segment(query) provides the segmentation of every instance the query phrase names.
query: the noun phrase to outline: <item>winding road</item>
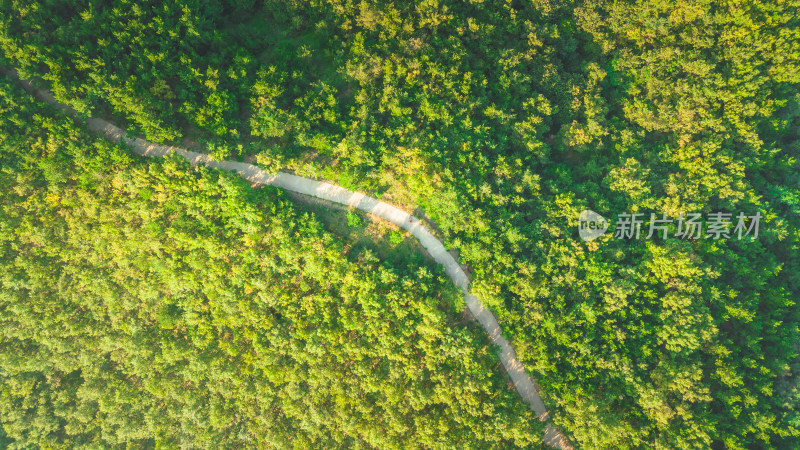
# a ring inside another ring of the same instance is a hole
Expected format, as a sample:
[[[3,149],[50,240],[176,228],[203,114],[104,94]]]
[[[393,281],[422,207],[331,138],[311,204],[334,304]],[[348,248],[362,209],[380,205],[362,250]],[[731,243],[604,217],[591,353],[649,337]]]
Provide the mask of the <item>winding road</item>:
[[[469,279],[460,265],[437,238],[414,216],[394,206],[335,185],[281,172],[271,174],[251,164],[228,161],[215,161],[209,155],[191,151],[178,147],[155,144],[139,138],[127,138],[124,130],[102,119],[89,118],[85,121],[91,130],[115,142],[125,142],[138,154],[150,157],[162,157],[172,152],[182,156],[193,164],[237,172],[250,182],[261,185],[270,185],[333,202],[354,207],[390,222],[410,232],[430,254],[437,263],[443,265],[449,278],[464,294],[467,307],[494,343],[500,348],[499,357],[520,396],[546,425],[544,440],[546,444],[559,449],[572,449],[567,440],[549,421],[549,415],[539,395],[537,386],[518,359],[510,343],[502,335],[501,329],[493,313],[484,307],[478,298],[469,292]],[[67,112],[77,118],[77,111],[57,101],[49,91],[36,88],[31,81],[21,80],[14,69],[0,68],[5,75],[20,82],[27,91],[39,99]]]

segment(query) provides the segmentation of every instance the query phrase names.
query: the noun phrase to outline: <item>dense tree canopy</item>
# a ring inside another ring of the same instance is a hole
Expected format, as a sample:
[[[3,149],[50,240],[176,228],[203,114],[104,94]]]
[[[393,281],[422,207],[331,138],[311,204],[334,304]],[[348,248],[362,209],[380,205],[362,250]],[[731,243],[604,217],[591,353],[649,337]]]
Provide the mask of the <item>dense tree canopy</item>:
[[[503,448],[509,446],[538,447],[543,427],[500,374],[497,356],[480,329],[457,319],[464,303],[439,268],[428,263],[407,265],[381,261],[368,252],[346,255],[340,240],[323,231],[315,217],[299,214],[276,188],[253,189],[236,175],[196,168],[177,156],[156,163],[132,156],[124,148],[92,138],[66,118],[37,105],[3,78],[0,82],[0,189],[0,372],[0,421],[14,448],[159,447],[249,448],[270,446],[302,448],[358,447]]]
[[[0,9],[0,48],[5,61],[51,87],[59,98],[80,110],[109,117],[152,140],[198,142],[219,157],[250,157],[267,169],[292,168],[423,210],[436,221],[446,241],[473,270],[473,290],[497,312],[521,359],[539,381],[555,421],[577,445],[592,448],[631,447],[692,448],[798,447],[798,307],[800,272],[800,1],[570,1],[560,2],[431,0],[410,2],[328,0],[243,2],[173,0],[164,2],[102,1],[59,2],[6,0]],[[621,214],[741,213],[763,216],[758,239],[616,239],[609,235],[591,243],[579,240],[576,228],[579,212],[590,208],[612,219]]]

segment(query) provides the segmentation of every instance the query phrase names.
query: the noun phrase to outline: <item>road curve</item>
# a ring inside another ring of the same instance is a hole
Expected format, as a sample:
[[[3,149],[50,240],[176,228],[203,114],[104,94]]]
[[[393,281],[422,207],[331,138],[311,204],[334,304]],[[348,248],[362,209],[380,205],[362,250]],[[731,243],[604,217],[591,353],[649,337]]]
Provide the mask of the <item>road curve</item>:
[[[510,343],[502,335],[501,329],[493,313],[482,305],[479,299],[469,292],[469,279],[459,264],[438,239],[414,216],[394,206],[335,185],[281,172],[271,174],[251,164],[229,161],[215,161],[209,155],[171,146],[155,144],[142,139],[126,137],[124,130],[102,119],[88,117],[87,126],[93,131],[115,142],[125,142],[138,154],[149,157],[162,157],[173,152],[186,158],[191,164],[226,170],[235,171],[250,182],[262,185],[270,185],[333,202],[354,207],[388,221],[410,232],[430,254],[436,262],[444,267],[447,275],[464,294],[467,307],[494,343],[500,348],[499,357],[519,394],[542,422],[549,422],[549,415],[540,398],[536,384],[519,361]],[[57,101],[49,91],[37,88],[29,81],[19,79],[15,69],[0,68],[5,75],[20,82],[27,92],[77,117],[77,111]],[[567,440],[551,423],[546,424],[544,442],[552,447],[560,449],[572,449]]]

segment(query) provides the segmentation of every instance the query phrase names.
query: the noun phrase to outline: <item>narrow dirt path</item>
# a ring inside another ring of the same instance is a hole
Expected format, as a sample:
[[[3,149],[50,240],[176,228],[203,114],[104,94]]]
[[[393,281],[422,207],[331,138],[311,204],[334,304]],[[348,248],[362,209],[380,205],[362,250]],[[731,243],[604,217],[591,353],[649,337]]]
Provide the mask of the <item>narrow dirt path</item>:
[[[540,398],[536,384],[519,361],[511,345],[502,335],[502,331],[493,313],[484,307],[478,298],[469,292],[469,279],[461,267],[440,241],[423,226],[418,218],[396,207],[335,185],[281,172],[271,174],[251,164],[228,161],[215,161],[209,155],[180,148],[152,143],[142,139],[126,137],[124,130],[102,119],[90,118],[86,122],[91,130],[115,142],[125,142],[138,154],[149,157],[162,157],[172,152],[182,156],[195,165],[204,165],[211,168],[235,171],[250,182],[262,185],[270,185],[337,203],[354,207],[388,221],[410,232],[439,264],[443,265],[447,274],[454,284],[464,292],[466,305],[493,342],[500,347],[499,357],[518,393],[542,422],[549,422],[549,415]],[[8,76],[21,82],[26,90],[38,98],[68,112],[73,116],[77,115],[75,110],[57,101],[49,91],[35,88],[30,81],[20,80],[15,70],[3,68],[3,72]],[[549,423],[546,427],[544,442],[551,446],[559,449],[571,449],[570,445],[560,432]]]

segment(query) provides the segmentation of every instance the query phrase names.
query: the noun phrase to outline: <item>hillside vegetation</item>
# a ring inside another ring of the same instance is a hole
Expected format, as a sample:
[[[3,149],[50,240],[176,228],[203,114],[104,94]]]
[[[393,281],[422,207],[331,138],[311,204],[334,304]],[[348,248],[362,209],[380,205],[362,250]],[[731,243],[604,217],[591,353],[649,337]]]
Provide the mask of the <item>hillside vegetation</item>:
[[[798,365],[800,268],[800,1],[607,1],[429,0],[410,2],[336,0],[240,2],[208,0],[50,2],[9,0],[0,4],[0,51],[5,62],[53,89],[58,98],[81,111],[107,117],[153,141],[193,142],[220,158],[250,157],[265,169],[289,168],[423,211],[437,223],[447,243],[473,271],[473,291],[497,313],[520,358],[539,383],[555,423],[579,446],[590,448],[794,448],[799,446]],[[581,242],[576,229],[578,213],[589,208],[613,220],[620,214],[740,213],[763,216],[757,239],[644,239],[614,239],[611,233],[594,242]]]
[[[459,319],[464,302],[439,267],[379,260],[370,250],[345,255],[341,240],[323,231],[316,217],[298,213],[279,189],[254,189],[236,175],[195,168],[178,156],[147,162],[121,147],[90,137],[69,119],[31,101],[27,94],[0,78],[0,284],[0,421],[14,448],[367,448],[475,448],[538,447],[543,427],[509,385],[493,349],[480,329]]]

